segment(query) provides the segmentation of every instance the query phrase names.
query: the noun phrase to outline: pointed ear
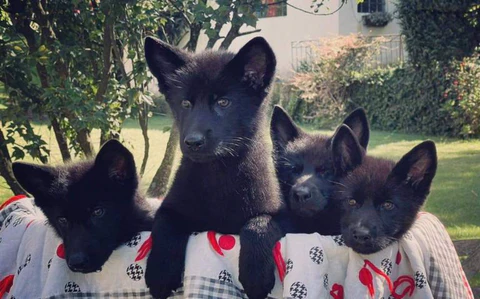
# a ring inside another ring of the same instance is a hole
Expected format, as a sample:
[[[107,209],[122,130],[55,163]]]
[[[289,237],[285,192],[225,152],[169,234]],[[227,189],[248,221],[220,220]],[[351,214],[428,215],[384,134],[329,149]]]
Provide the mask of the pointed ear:
[[[363,162],[363,158],[365,153],[351,129],[345,125],[341,125],[337,130],[333,137],[332,146],[332,150],[334,167],[336,176],[339,176],[353,170]]]
[[[95,168],[102,169],[109,179],[114,182],[122,185],[128,182],[136,181],[137,177],[135,162],[133,156],[130,151],[126,148],[118,141],[113,139],[106,142],[101,148],[95,160]]]
[[[154,37],[147,37],[145,40],[145,57],[149,68],[153,75],[157,78],[161,92],[166,92],[168,89],[168,77],[178,69],[185,65],[185,64],[188,59],[188,55],[187,53],[168,44]]]
[[[359,108],[351,112],[342,123],[346,125],[352,130],[354,134],[357,138],[361,146],[366,150],[368,146],[370,132],[368,120],[364,108]]]
[[[261,37],[256,37],[251,40],[244,46],[239,51],[226,67],[226,69],[224,70],[246,82],[253,88],[258,91],[263,91],[268,88],[273,78],[276,66],[276,58],[271,48],[265,39]]]
[[[428,194],[431,183],[435,175],[437,166],[437,159],[435,143],[432,141],[425,141],[415,147],[409,152],[401,158],[399,162],[395,166],[389,175],[389,179],[396,183],[402,183],[411,186],[414,190]]]
[[[40,165],[36,165],[27,163],[19,162],[14,162],[12,165],[12,169],[16,179],[25,190],[34,196],[48,193],[56,177],[55,173],[54,168],[48,166]]]
[[[295,124],[291,118],[284,109],[277,105],[276,105],[273,112],[271,122],[271,132],[272,140],[276,146],[283,148],[288,143],[292,141],[298,137],[301,131]]]

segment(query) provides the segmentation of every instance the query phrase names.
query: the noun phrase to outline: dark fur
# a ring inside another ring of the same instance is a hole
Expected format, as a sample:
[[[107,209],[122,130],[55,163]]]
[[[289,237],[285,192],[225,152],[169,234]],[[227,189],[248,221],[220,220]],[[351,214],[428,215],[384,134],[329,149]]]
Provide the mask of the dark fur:
[[[189,235],[195,231],[214,231],[231,234],[239,234],[241,242],[239,278],[249,298],[265,298],[274,286],[274,264],[271,252],[275,243],[283,234],[272,219],[283,208],[269,147],[264,143],[268,130],[264,129],[267,90],[273,77],[276,62],[272,50],[263,38],[254,38],[236,54],[223,51],[210,51],[195,55],[181,51],[153,38],[147,38],[145,45],[146,58],[150,69],[159,81],[159,86],[171,108],[180,133],[180,142],[183,156],[172,186],[156,216],[153,231],[153,244],[146,271],[146,281],[153,296],[164,298],[181,285],[182,273],[184,269],[185,252]],[[220,99],[231,101],[228,107],[221,107]],[[182,106],[182,101],[189,101],[190,107]]]
[[[273,113],[271,124],[272,139],[275,147],[276,168],[283,196],[287,203],[290,213],[290,219],[293,223],[287,230],[299,233],[311,233],[316,232],[327,235],[340,234],[340,210],[329,200],[333,186],[333,182],[343,173],[335,173],[332,151],[332,143],[336,136],[327,136],[320,134],[308,134],[298,127],[282,108],[276,106]],[[364,109],[356,109],[342,122],[348,125],[354,130],[361,141],[364,149],[367,147],[369,138],[369,128]]]
[[[103,146],[94,161],[84,161],[62,166],[55,166],[36,165],[24,163],[13,163],[13,171],[16,178],[25,189],[34,196],[35,204],[40,207],[48,219],[50,224],[64,243],[67,263],[71,271],[87,273],[99,270],[118,246],[132,238],[137,232],[151,229],[153,218],[153,212],[142,196],[137,192],[138,180],[132,154],[117,141],[111,140]],[[103,211],[103,215],[92,215],[96,209]],[[61,217],[67,219],[67,224],[63,225],[59,222]]]
[[[426,141],[416,146],[397,163],[393,161],[366,156],[362,164],[355,168],[340,180],[334,190],[333,200],[342,208],[341,229],[346,245],[358,253],[367,254],[378,252],[403,236],[412,225],[418,212],[425,201],[429,191],[431,183],[436,171],[437,163],[435,144],[431,141]],[[340,156],[348,167],[352,155],[358,155],[359,146],[345,145],[335,151],[334,156]],[[344,128],[341,134],[350,134],[351,138],[355,138],[348,128]]]

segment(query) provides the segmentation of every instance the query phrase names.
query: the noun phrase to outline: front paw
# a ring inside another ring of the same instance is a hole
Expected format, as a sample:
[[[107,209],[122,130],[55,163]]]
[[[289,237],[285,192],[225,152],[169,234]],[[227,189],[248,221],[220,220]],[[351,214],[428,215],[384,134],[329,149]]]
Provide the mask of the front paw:
[[[275,268],[273,258],[263,256],[263,258],[255,259],[253,255],[248,256],[240,259],[239,280],[243,287],[245,292],[250,299],[262,299],[266,298],[273,288],[275,284]],[[244,260],[248,258],[248,261]]]
[[[163,299],[173,295],[173,291],[177,289],[182,286],[182,269],[173,263],[163,262],[158,258],[150,256],[147,262],[145,277],[146,283],[150,291],[151,295],[155,298],[159,298]]]

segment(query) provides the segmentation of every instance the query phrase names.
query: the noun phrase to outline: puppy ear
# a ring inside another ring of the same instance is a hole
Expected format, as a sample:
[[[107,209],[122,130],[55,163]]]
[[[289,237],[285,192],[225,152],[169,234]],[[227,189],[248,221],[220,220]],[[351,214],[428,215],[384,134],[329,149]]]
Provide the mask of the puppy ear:
[[[337,130],[333,137],[332,144],[332,151],[334,167],[335,171],[335,175],[339,176],[344,174],[354,169],[358,166],[363,162],[363,158],[365,153],[351,129],[345,125],[341,125]]]
[[[436,147],[434,141],[425,141],[415,147],[409,152],[401,158],[399,162],[395,165],[388,178],[395,183],[399,184],[400,183],[408,185],[416,191],[421,192],[427,195],[429,192],[432,181],[436,173],[437,165],[437,160]]]
[[[287,144],[297,138],[301,132],[299,128],[295,124],[291,118],[284,109],[277,105],[274,108],[271,121],[271,132],[272,140],[275,146],[280,148],[284,148]]]
[[[55,181],[56,175],[53,167],[42,165],[36,165],[27,163],[19,162],[14,162],[12,165],[12,169],[15,177],[20,184],[24,189],[35,197],[47,194]]]
[[[227,64],[225,71],[239,78],[243,81],[248,83],[251,87],[258,91],[263,91],[268,88],[273,78],[276,66],[276,59],[273,51],[265,39],[261,37],[256,37],[249,41],[246,45],[242,47],[232,60]]]
[[[346,125],[352,130],[354,134],[357,138],[361,146],[366,150],[368,146],[370,132],[368,120],[364,108],[359,108],[351,112],[342,123]]]
[[[134,158],[130,151],[126,148],[117,140],[112,139],[106,142],[101,148],[95,160],[95,167],[100,170],[113,182],[123,185],[132,181],[136,182],[137,178],[136,168]]]
[[[161,92],[166,92],[168,89],[168,77],[172,75],[175,71],[185,65],[188,59],[188,55],[187,53],[168,44],[154,37],[147,37],[145,40],[145,44],[144,48],[145,52],[145,57],[149,68],[153,75],[157,78]]]

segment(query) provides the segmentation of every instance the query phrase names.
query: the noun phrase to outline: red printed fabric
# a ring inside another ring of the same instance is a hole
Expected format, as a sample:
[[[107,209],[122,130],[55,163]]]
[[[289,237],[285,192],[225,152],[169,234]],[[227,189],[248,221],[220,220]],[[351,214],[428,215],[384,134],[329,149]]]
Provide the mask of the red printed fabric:
[[[290,234],[278,242],[271,251],[275,266],[276,283],[270,298],[291,298],[295,299],[318,298],[346,299],[351,298],[473,298],[471,291],[452,243],[440,222],[431,214],[423,213],[402,240],[373,255],[359,255],[346,247],[341,236],[321,236],[317,234]],[[71,272],[66,265],[64,245],[53,232],[43,215],[30,198],[22,198],[11,202],[0,211],[0,298],[144,298],[150,298],[144,279],[146,262],[153,242],[148,231],[139,233],[116,250],[100,272],[84,275]],[[174,294],[175,298],[246,298],[238,278],[238,260],[240,245],[238,236],[221,234],[214,232],[192,233],[188,244],[184,283],[183,287]]]

